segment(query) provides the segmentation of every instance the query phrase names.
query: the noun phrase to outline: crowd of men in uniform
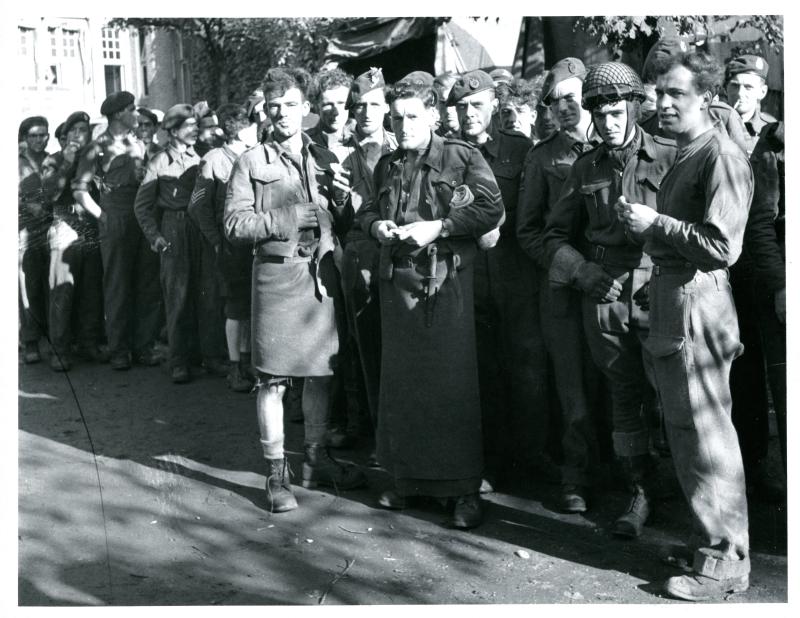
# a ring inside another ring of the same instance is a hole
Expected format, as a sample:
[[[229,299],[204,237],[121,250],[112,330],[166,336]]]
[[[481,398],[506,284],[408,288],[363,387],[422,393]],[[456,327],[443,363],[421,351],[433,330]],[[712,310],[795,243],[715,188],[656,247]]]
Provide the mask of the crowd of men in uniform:
[[[69,371],[76,356],[123,370],[167,362],[173,383],[186,383],[195,365],[226,377],[232,390],[257,393],[257,417],[267,470],[266,501],[271,513],[297,509],[284,447],[284,407],[296,403],[305,428],[301,485],[346,490],[367,484],[363,471],[332,458],[328,447],[349,447],[367,427],[377,446],[368,464],[385,468],[393,483],[377,500],[382,507],[401,510],[421,496],[447,501],[455,528],[474,528],[484,520],[480,495],[512,477],[559,481],[561,510],[579,514],[604,497],[600,472],[606,463],[631,496],[612,529],[615,536],[638,538],[658,497],[653,453],[670,453],[694,522],[690,540],[663,558],[685,572],[668,579],[664,589],[674,597],[701,601],[748,589],[749,581],[747,496],[781,500],[781,486],[765,472],[770,385],[785,466],[785,300],[783,124],[761,112],[768,68],[763,58],[744,54],[726,65],[676,39],[662,39],[650,51],[641,75],[619,61],[587,67],[577,58],[562,58],[537,80],[514,79],[506,70],[434,76],[418,70],[389,85],[378,67],[354,78],[338,68],[311,76],[301,69],[273,68],[244,104],[176,105],[163,114],[136,106],[132,93],[114,92],[101,105],[108,126],[93,138],[87,113],[72,113],[55,132],[62,150],[48,156],[49,124],[43,117],[29,117],[20,125],[20,321],[25,363],[39,362],[39,339],[49,336],[53,371]],[[314,127],[304,125],[313,106],[320,119]],[[156,344],[165,334],[167,355]]]

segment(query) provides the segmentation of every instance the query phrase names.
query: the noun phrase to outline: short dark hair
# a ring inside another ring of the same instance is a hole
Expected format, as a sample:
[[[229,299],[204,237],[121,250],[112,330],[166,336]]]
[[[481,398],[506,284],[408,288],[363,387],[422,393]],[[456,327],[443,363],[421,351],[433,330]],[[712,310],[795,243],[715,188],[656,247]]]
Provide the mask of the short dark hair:
[[[265,100],[269,99],[271,95],[283,96],[290,88],[296,88],[300,91],[304,98],[307,98],[311,79],[309,73],[303,69],[299,68],[272,68],[267,71],[264,79],[263,90]]]
[[[681,66],[692,72],[694,85],[699,93],[707,91],[714,95],[718,93],[723,81],[724,72],[723,68],[717,59],[707,52],[697,51],[696,52],[684,53],[673,56],[658,64],[655,68],[657,77],[666,73],[676,66]]]
[[[540,100],[541,90],[541,83],[537,84],[531,80],[517,79],[514,85],[514,91],[506,99],[502,104],[509,101],[516,105],[526,104],[533,109],[537,106]]]
[[[328,90],[340,87],[344,87],[349,90],[354,80],[353,76],[338,68],[335,68],[330,70],[322,71],[314,76],[311,87],[309,90],[309,98],[316,103],[320,100],[322,93]]]
[[[217,115],[219,126],[223,131],[229,137],[236,133],[250,124],[248,113],[246,108],[240,104],[232,103],[225,103],[217,110]]]
[[[437,92],[433,85],[427,85],[417,82],[404,81],[402,80],[393,85],[386,94],[386,100],[388,104],[392,104],[395,100],[413,98],[419,98],[427,108],[437,107],[439,97]]]

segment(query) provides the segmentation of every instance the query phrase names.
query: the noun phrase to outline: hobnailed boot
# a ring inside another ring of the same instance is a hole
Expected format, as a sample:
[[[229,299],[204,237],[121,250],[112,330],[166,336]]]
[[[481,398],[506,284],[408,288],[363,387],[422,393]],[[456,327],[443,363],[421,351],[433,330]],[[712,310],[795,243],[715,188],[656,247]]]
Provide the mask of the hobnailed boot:
[[[249,381],[242,370],[242,362],[231,362],[226,380],[228,387],[235,392],[239,392],[246,393],[251,391],[253,387],[253,382]]]
[[[652,505],[652,500],[647,481],[650,475],[651,465],[649,455],[640,455],[622,458],[623,468],[632,494],[628,505],[625,511],[614,523],[612,533],[617,536],[625,538],[636,538],[640,536],[643,528],[651,513]]]
[[[267,507],[270,512],[277,513],[288,511],[297,508],[298,504],[291,488],[290,479],[291,472],[286,459],[267,459],[268,465],[268,474],[265,487],[267,500]]]
[[[352,489],[366,485],[367,479],[361,471],[351,465],[344,465],[331,457],[325,445],[321,444],[308,444],[304,446],[305,460],[303,464],[302,479],[302,487],[307,488],[314,488],[320,485],[332,487],[338,490]]]

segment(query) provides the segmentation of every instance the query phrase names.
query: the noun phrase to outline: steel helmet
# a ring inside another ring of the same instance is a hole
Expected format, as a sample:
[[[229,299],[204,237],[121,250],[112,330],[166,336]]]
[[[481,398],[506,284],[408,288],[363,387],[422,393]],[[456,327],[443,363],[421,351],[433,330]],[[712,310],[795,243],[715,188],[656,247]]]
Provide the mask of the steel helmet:
[[[590,110],[599,105],[625,100],[637,101],[644,101],[646,96],[641,79],[633,69],[624,63],[614,62],[606,62],[594,66],[589,69],[584,80],[582,92],[582,105],[585,109]]]

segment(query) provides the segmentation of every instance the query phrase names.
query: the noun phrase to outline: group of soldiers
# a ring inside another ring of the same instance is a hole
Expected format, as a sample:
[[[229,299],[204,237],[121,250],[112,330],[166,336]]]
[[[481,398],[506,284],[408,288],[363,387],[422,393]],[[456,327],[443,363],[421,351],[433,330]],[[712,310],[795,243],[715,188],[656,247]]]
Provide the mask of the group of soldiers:
[[[386,470],[393,485],[377,499],[383,508],[403,509],[422,495],[448,503],[453,527],[471,529],[483,522],[482,494],[514,475],[561,482],[560,507],[565,513],[584,513],[603,493],[595,491],[603,452],[610,452],[631,499],[612,527],[617,537],[638,538],[655,505],[654,451],[670,452],[694,525],[686,546],[670,549],[663,559],[685,571],[666,581],[667,594],[690,601],[717,598],[749,587],[747,494],[774,497],[782,490],[765,472],[769,381],[785,461],[785,284],[782,124],[760,111],[769,67],[761,56],[736,56],[726,65],[676,39],[662,39],[650,51],[641,75],[619,61],[587,67],[576,57],[559,60],[537,81],[516,80],[506,71],[431,74],[416,70],[390,86],[376,67],[354,78],[338,68],[311,76],[302,69],[273,68],[244,105],[173,106],[160,118],[125,92],[112,93],[100,107],[108,128],[92,140],[89,115],[76,111],[60,126],[61,152],[47,156],[48,123],[41,117],[27,118],[20,127],[20,303],[25,362],[39,361],[38,340],[48,328],[53,370],[69,371],[73,353],[123,369],[162,362],[155,343],[164,324],[171,381],[186,383],[197,360],[211,373],[225,373],[233,390],[257,390],[257,418],[266,466],[266,508],[277,513],[298,508],[284,446],[284,404],[298,392],[305,429],[301,485],[346,490],[366,485],[365,473],[330,456],[329,446],[346,446],[358,424],[360,391],[377,446],[369,462]],[[334,431],[331,411],[341,408],[340,428]],[[154,144],[155,129],[166,132],[166,143]],[[320,121],[306,127],[312,106]]]

